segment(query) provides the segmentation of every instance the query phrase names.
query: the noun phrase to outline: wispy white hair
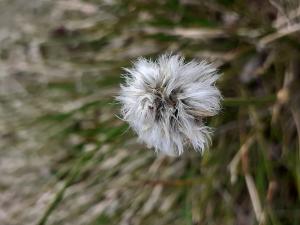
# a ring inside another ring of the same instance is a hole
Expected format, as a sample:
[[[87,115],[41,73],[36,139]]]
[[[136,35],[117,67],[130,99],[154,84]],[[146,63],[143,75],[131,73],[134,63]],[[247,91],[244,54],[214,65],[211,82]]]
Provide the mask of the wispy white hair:
[[[146,143],[148,147],[152,147],[157,151],[161,151],[166,154],[171,155],[181,155],[186,144],[192,144],[195,150],[202,152],[211,143],[211,128],[204,125],[203,118],[216,115],[220,109],[221,94],[215,85],[219,75],[215,67],[205,61],[192,61],[185,63],[184,58],[178,55],[171,55],[167,54],[161,56],[155,61],[148,60],[144,58],[139,58],[130,69],[125,68],[126,73],[124,74],[125,82],[121,87],[120,95],[117,98],[122,105],[121,112],[124,120],[127,121],[137,134],[140,140]]]

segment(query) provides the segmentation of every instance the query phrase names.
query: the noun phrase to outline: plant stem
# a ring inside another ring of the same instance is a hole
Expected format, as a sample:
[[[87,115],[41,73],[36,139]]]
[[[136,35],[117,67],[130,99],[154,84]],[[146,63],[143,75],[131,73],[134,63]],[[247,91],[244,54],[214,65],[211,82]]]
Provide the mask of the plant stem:
[[[62,188],[59,190],[50,204],[39,221],[38,221],[37,225],[45,225],[50,215],[63,199],[66,189],[71,186],[82,171],[82,169],[86,164],[91,159],[95,156],[101,145],[105,143],[110,141],[115,140],[116,137],[120,137],[121,134],[126,130],[128,126],[125,124],[123,125],[110,130],[107,134],[106,138],[104,141],[97,143],[96,147],[92,150],[88,152],[84,152],[72,168]]]
[[[88,160],[86,159],[92,158],[94,154],[98,148],[96,148],[90,152],[87,153],[82,155],[78,160],[74,167],[71,170],[63,186],[56,194],[56,195],[50,204],[47,209],[44,213],[42,217],[37,224],[38,225],[45,225],[49,217],[53,211],[58,205],[62,200],[65,192],[68,187],[72,185],[72,184],[76,179],[80,173],[82,168]]]
[[[241,106],[256,105],[262,105],[275,102],[277,98],[276,95],[268,95],[270,96],[258,97],[251,97],[243,98],[245,97],[239,98],[225,98],[223,101],[223,105],[229,107]]]

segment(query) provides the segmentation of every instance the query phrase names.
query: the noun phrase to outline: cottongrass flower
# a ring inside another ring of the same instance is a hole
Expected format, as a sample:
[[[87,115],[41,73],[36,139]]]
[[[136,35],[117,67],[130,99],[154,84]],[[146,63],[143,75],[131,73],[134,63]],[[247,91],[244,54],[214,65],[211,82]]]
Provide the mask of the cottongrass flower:
[[[121,112],[124,120],[127,121],[136,133],[141,141],[146,143],[148,147],[153,147],[157,152],[160,151],[168,155],[181,155],[187,145],[191,144],[195,150],[202,152],[208,147],[211,142],[211,133],[212,129],[204,125],[203,118],[216,115],[220,109],[221,93],[214,84],[219,77],[217,70],[214,66],[204,61],[192,61],[185,63],[184,58],[178,55],[170,55],[166,54],[161,56],[155,61],[148,60],[144,58],[139,58],[130,69],[125,68],[126,73],[124,74],[125,82],[121,87],[120,95],[116,98],[122,105]]]

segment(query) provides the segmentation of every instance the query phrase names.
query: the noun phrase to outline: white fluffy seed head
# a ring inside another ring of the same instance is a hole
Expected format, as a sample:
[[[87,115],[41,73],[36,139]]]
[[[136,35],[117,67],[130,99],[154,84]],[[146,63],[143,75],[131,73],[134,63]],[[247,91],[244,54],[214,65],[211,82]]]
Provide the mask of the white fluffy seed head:
[[[125,68],[126,73],[124,74],[125,82],[121,87],[120,95],[116,99],[122,104],[121,113],[124,120],[127,121],[137,134],[140,140],[146,143],[148,147],[152,147],[157,151],[161,151],[166,154],[171,155],[182,155],[185,145],[190,144],[197,150],[201,152],[211,143],[211,128],[204,125],[203,118],[216,115],[220,109],[220,104],[221,96],[220,91],[216,88],[215,83],[219,76],[215,67],[204,61],[192,61],[185,63],[184,58],[178,55],[162,55],[155,61],[148,60],[144,58],[139,58],[130,69]]]

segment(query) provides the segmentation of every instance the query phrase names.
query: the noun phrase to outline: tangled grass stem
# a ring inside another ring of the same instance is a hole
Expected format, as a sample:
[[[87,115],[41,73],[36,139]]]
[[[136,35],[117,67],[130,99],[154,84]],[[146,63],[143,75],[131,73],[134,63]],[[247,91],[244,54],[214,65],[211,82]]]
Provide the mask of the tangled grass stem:
[[[39,221],[38,221],[37,225],[45,225],[47,222],[49,217],[55,209],[61,202],[63,199],[65,192],[72,184],[74,182],[81,172],[81,170],[84,166],[95,154],[99,148],[100,144],[98,144],[96,148],[91,151],[84,154],[80,157],[71,170],[62,188],[59,190]],[[271,96],[259,97],[251,97],[245,98],[247,97],[235,98],[225,98],[223,101],[223,105],[227,107],[235,107],[251,105],[259,105],[276,102],[276,95],[269,95]],[[108,140],[115,136],[116,132],[111,133],[113,134],[108,135]],[[122,127],[120,130],[124,130],[126,128]]]

